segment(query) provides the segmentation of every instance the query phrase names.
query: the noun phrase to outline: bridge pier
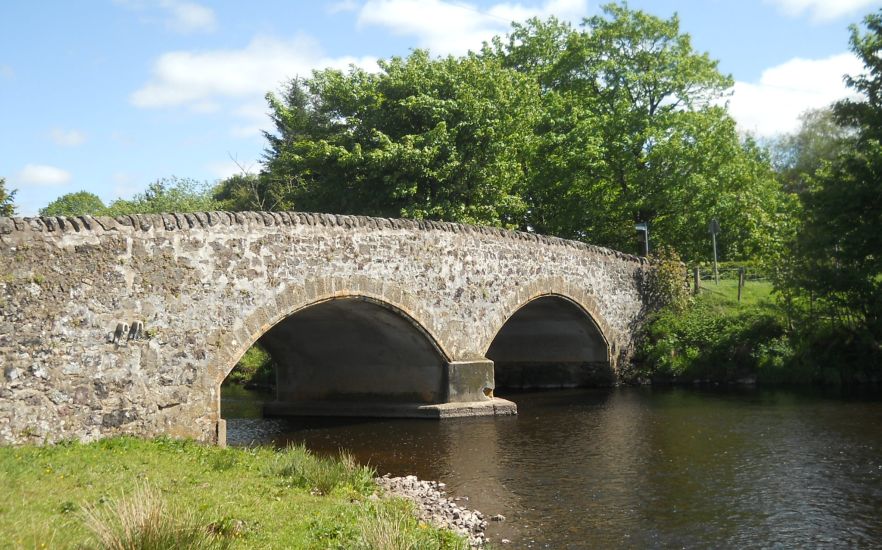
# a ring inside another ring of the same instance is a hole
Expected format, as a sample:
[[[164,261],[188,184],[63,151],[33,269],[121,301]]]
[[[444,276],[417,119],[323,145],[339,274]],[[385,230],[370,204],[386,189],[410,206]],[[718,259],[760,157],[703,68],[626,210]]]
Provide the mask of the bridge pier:
[[[369,400],[359,398],[318,400],[277,400],[264,404],[264,414],[268,416],[322,416],[428,418],[444,418],[517,414],[517,408],[513,402],[493,397],[494,381],[493,361],[483,360],[457,361],[447,363],[444,368],[444,390],[438,393],[446,399],[441,403],[404,402],[393,399],[383,400],[381,394]]]

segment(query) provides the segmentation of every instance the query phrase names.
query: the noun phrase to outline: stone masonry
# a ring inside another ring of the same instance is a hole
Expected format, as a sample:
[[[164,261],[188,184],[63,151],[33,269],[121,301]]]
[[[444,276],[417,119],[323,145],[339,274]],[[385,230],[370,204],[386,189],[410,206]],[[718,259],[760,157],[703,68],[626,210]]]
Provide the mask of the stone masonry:
[[[52,442],[64,439],[88,440],[115,434],[168,435],[223,442],[223,423],[220,419],[220,385],[242,354],[276,323],[311,305],[340,297],[361,297],[404,316],[432,342],[446,365],[450,386],[446,401],[491,400],[473,380],[487,377],[481,366],[489,364],[490,389],[494,370],[485,355],[499,330],[519,308],[539,297],[560,295],[591,317],[607,345],[613,370],[630,358],[634,335],[646,312],[642,290],[647,261],[603,248],[532,234],[446,223],[298,213],[206,213],[120,216],[116,218],[0,218],[0,443]]]

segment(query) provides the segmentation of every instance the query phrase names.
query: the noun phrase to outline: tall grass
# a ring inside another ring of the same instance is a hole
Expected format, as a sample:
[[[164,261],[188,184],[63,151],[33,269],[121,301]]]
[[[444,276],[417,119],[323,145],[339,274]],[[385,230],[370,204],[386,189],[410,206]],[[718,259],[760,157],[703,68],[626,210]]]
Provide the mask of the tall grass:
[[[171,510],[158,491],[145,485],[139,485],[131,496],[111,500],[104,504],[84,506],[82,514],[85,523],[101,550],[171,550],[175,549],[202,550],[224,549],[230,547],[230,540],[218,535],[189,511]]]
[[[360,466],[350,454],[343,452],[336,459],[314,455],[302,444],[288,447],[279,454],[273,466],[273,474],[289,479],[293,485],[309,490],[314,494],[327,495],[337,488],[348,488],[360,494],[367,494],[373,491],[375,487],[374,478],[376,474],[375,470],[367,466]]]
[[[399,506],[367,507],[360,521],[360,548],[367,550],[467,550],[469,546],[465,538],[460,537],[451,532],[440,532],[428,529],[428,525],[416,519],[411,503],[403,502]]]

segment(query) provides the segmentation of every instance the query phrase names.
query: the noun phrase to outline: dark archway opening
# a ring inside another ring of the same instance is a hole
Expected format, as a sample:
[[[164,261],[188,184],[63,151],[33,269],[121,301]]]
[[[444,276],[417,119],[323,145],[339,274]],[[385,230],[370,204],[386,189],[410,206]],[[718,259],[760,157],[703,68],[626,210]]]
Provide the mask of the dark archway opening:
[[[568,388],[577,387],[608,386],[615,381],[609,358],[608,346],[600,331],[587,313],[573,302],[558,296],[544,296],[531,301],[514,313],[498,332],[487,353],[487,358],[494,361],[495,383],[497,390],[514,389]]]
[[[312,305],[291,315],[274,326],[261,336],[252,349],[262,348],[271,358],[275,373],[272,397],[263,407],[267,415],[302,415],[381,416],[400,405],[418,405],[444,402],[445,394],[445,359],[428,335],[401,312],[364,298],[353,297],[330,300]]]

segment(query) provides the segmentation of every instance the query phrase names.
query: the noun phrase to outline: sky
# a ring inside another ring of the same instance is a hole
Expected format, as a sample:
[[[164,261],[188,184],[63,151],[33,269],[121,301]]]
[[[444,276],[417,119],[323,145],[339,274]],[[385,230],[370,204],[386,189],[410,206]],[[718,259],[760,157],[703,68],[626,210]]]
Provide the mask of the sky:
[[[352,64],[368,69],[376,68],[376,59],[407,55],[413,48],[427,48],[436,55],[461,54],[508,30],[511,22],[553,15],[576,23],[600,12],[601,3],[594,0],[379,0],[285,1],[91,0],[0,0],[0,174],[17,193],[15,200],[20,215],[32,215],[59,196],[85,189],[107,202],[144,190],[149,183],[172,175],[211,183],[241,171],[258,172],[265,142],[260,130],[271,130],[264,95],[279,90],[287,80],[326,67],[345,68]],[[631,0],[628,6],[665,18],[678,13],[682,31],[691,35],[695,50],[708,53],[736,82],[727,103],[741,130],[765,138],[796,130],[800,112],[824,106],[848,94],[841,76],[860,72],[861,65],[848,50],[849,26],[882,6],[882,0]]]

